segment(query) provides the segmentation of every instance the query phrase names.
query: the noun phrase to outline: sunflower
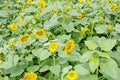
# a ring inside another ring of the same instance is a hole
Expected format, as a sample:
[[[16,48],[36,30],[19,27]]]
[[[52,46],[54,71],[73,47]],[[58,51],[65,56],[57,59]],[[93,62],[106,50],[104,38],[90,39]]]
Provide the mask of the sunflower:
[[[29,72],[24,75],[24,80],[37,80],[37,75],[36,74],[32,72]]]
[[[71,40],[67,41],[64,51],[65,53],[69,53],[74,49],[74,45],[75,45],[73,40],[69,39]]]
[[[50,52],[52,52],[56,51],[56,50],[58,47],[58,43],[54,42],[51,42],[49,48]]]
[[[70,71],[67,75],[67,77],[69,80],[73,80],[77,79],[77,76],[78,78],[77,72],[73,71]]]

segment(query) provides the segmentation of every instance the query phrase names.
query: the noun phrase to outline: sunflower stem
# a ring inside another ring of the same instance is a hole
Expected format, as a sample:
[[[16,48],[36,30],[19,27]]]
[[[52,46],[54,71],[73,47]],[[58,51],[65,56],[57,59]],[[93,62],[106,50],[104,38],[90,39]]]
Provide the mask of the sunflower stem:
[[[53,65],[55,69],[55,53],[53,51]],[[56,80],[56,74],[54,77],[54,80]]]

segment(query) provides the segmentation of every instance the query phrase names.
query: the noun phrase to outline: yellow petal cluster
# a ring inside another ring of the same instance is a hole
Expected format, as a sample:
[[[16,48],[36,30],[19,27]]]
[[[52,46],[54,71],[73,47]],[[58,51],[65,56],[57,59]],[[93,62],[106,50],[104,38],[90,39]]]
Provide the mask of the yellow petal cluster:
[[[91,5],[91,1],[88,0],[86,3],[87,5]]]
[[[58,43],[54,42],[51,42],[49,48],[50,52],[52,52],[56,51],[56,50],[58,47]]]
[[[112,25],[108,25],[106,26],[107,30],[112,30],[113,28],[113,26]]]
[[[17,25],[13,23],[9,25],[9,28],[14,31],[17,30]]]
[[[24,80],[37,80],[37,75],[36,74],[32,72],[29,72],[24,75]]]
[[[74,41],[70,39],[70,40],[67,41],[64,51],[65,53],[69,53],[73,50],[75,45]]]
[[[28,41],[26,40],[30,37],[28,36],[30,35],[26,34],[24,35],[19,38],[19,42],[23,42]]]
[[[28,3],[31,4],[32,4],[33,0],[28,0]]]
[[[82,1],[84,0],[79,0],[80,3],[84,2]]]
[[[81,19],[83,16],[83,14],[81,13],[76,17],[79,19]]]
[[[36,31],[36,35],[37,37],[42,36],[46,36],[46,34],[44,30],[42,29],[40,29]]]
[[[71,6],[68,6],[65,10],[66,12],[70,12],[71,8]]]
[[[70,71],[69,73],[68,71],[67,78],[70,80],[76,80],[78,76],[77,74],[78,73],[74,71]]]
[[[46,6],[46,2],[42,0],[38,0],[38,4],[43,10]]]
[[[13,46],[13,41],[9,41],[8,44],[10,47]]]
[[[111,7],[111,10],[115,10],[117,8],[117,4],[116,3],[112,3],[110,7]]]

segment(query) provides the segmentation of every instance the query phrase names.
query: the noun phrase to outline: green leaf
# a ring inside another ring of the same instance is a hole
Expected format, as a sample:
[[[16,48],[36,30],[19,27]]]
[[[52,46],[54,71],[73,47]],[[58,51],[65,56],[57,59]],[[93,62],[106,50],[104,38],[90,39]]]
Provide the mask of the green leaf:
[[[78,16],[79,14],[76,10],[72,9],[70,12],[70,16]]]
[[[88,51],[84,53],[80,58],[80,62],[86,62],[90,59],[93,54],[93,51]]]
[[[101,52],[100,55],[102,57],[110,58],[109,54],[105,52]]]
[[[8,17],[8,11],[4,10],[0,10],[0,17]]]
[[[32,61],[33,57],[33,56],[34,55],[30,54],[24,58],[28,61]]]
[[[24,69],[20,69],[18,70],[13,73],[12,72],[10,76],[13,77],[20,76],[24,71]]]
[[[115,28],[116,32],[120,33],[120,24],[116,24],[114,30]]]
[[[109,52],[110,56],[116,60],[117,60],[119,66],[120,64],[120,45],[118,48],[117,46],[117,51],[113,51]]]
[[[85,41],[85,45],[90,49],[92,50],[96,49],[97,46],[94,42],[90,41]]]
[[[69,72],[69,70],[73,67],[71,65],[66,67],[65,66],[62,70],[62,72],[63,74],[62,73],[63,76]]]
[[[51,73],[52,73],[57,76],[59,76],[60,70],[60,65],[56,64],[58,65],[52,66],[50,66],[50,69]]]
[[[70,22],[69,24],[62,23],[62,25],[67,32],[70,32],[74,30],[74,23]]]
[[[100,64],[101,73],[106,76],[113,78],[115,80],[119,80],[119,69],[117,64],[112,58],[108,58],[104,60],[102,60],[102,62]]]
[[[39,72],[45,72],[45,71],[49,70],[49,66],[46,65],[40,69]]]
[[[65,74],[67,74],[72,67],[71,64],[70,66],[64,67],[62,70],[61,79],[63,79]]]
[[[26,13],[35,12],[37,9],[34,7],[30,7],[26,9],[25,12]]]
[[[90,74],[90,71],[85,68],[84,67],[80,65],[76,65],[74,68],[76,72],[80,75],[85,75]]]
[[[55,15],[53,15],[51,19],[48,21],[47,19],[44,23],[44,29],[47,30],[48,30],[52,27],[58,24],[59,23],[58,20],[59,16]]]
[[[46,37],[40,37],[39,40],[42,44],[43,43],[47,41],[49,39]]]
[[[29,67],[28,66],[27,71],[31,72],[29,71],[33,72],[37,71],[39,68],[39,66],[37,65],[33,65]]]
[[[97,75],[82,75],[78,76],[78,79],[76,80],[98,80],[98,79]]]
[[[13,57],[14,61],[14,65],[16,65],[18,63],[19,59],[20,59],[18,55],[14,55],[14,59]]]
[[[79,61],[79,60],[81,56],[79,53],[80,52],[74,51],[73,51],[69,54],[71,55],[67,55],[68,60],[71,61]]]
[[[47,51],[49,50],[39,49],[34,49],[33,51],[32,49],[32,54],[40,58],[41,61],[47,59],[51,54],[51,53]]]
[[[39,76],[38,76],[37,80],[48,80],[46,78]]]
[[[29,46],[35,42],[35,38],[31,38],[26,41],[26,45]]]
[[[100,24],[99,23],[95,29],[98,34],[102,34],[105,33],[106,29],[106,25],[102,24],[103,25]]]
[[[116,39],[101,39],[99,42],[100,48],[105,51],[109,51],[114,47],[116,43]]]
[[[89,62],[89,66],[92,73],[98,68],[99,64],[99,58],[97,54],[94,54],[91,58]]]
[[[70,39],[71,35],[59,35],[57,36],[58,42],[64,43],[65,41]],[[61,43],[60,45],[62,45]]]

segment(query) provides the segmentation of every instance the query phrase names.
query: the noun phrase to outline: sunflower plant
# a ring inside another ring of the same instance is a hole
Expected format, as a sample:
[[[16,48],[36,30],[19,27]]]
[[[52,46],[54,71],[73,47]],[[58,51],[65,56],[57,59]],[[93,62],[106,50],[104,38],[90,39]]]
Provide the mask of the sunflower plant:
[[[120,40],[120,0],[0,0],[0,80],[120,80]]]

